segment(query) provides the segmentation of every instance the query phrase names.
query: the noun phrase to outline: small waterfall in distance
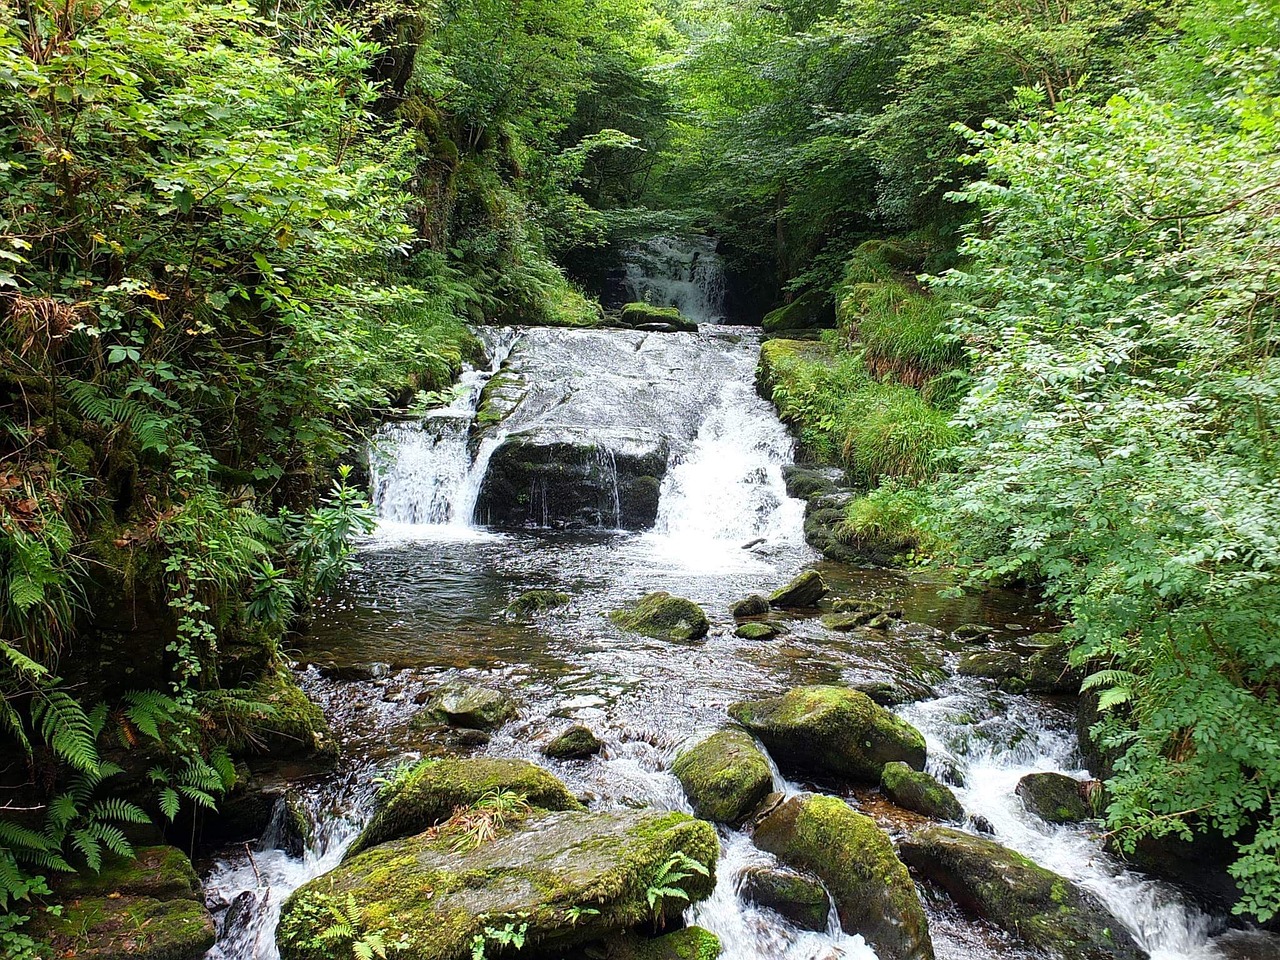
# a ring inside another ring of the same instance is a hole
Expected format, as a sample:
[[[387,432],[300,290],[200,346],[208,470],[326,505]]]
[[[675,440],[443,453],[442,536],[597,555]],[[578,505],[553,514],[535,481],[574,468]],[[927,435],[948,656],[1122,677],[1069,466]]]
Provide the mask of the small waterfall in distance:
[[[699,323],[719,323],[723,321],[726,283],[722,260],[715,251],[716,241],[705,237],[687,239],[659,236],[632,245],[624,252],[625,282],[630,299],[658,306],[675,306],[686,316]]]

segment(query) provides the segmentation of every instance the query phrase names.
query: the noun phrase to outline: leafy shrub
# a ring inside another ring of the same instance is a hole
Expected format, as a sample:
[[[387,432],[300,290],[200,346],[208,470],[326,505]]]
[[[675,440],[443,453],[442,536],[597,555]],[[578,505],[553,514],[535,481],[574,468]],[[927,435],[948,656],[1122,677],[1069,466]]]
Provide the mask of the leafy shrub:
[[[928,518],[932,505],[926,490],[897,483],[887,483],[850,502],[845,520],[837,529],[836,536],[842,542],[856,546],[877,548],[888,554],[911,554],[931,551],[937,543],[928,531]]]
[[[914,389],[897,384],[872,382],[846,397],[840,427],[843,459],[853,477],[868,485],[874,485],[884,478],[895,478],[918,482],[935,477],[944,466],[939,457],[959,440],[960,434],[943,413],[932,407]]]

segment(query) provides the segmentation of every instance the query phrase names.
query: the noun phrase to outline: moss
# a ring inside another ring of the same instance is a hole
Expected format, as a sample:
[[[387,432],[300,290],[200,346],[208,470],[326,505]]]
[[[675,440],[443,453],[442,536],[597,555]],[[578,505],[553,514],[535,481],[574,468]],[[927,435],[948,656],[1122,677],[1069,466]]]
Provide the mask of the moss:
[[[518,615],[524,615],[544,611],[571,603],[572,597],[567,593],[546,589],[536,589],[527,591],[521,594],[510,603],[507,608],[508,612]]]
[[[575,725],[561,733],[542,749],[542,753],[549,758],[562,760],[575,759],[583,759],[594,755],[602,749],[603,745],[597,736],[587,727],[580,725]]]
[[[736,823],[746,818],[772,788],[772,773],[767,759],[750,736],[740,730],[731,729],[720,731],[679,754],[672,768],[699,817],[717,822]]]
[[[582,806],[561,781],[545,770],[526,761],[504,758],[427,760],[380,794],[373,818],[347,851],[347,860],[375,845],[423,831],[447,819],[456,807],[474,804],[489,792],[507,790],[523,795],[532,806],[544,810],[580,810]]]
[[[904,763],[894,762],[885,765],[881,777],[881,791],[896,805],[934,819],[958,822],[964,819],[963,808],[950,789],[925,772],[914,770]]]
[[[152,898],[111,895],[72,900],[63,904],[61,916],[39,915],[28,931],[39,939],[45,940],[57,956],[93,958],[97,960],[196,960],[215,944],[215,929],[212,919],[202,903],[190,898],[162,900]]]
[[[790,582],[770,595],[769,602],[772,607],[786,609],[799,609],[815,607],[828,592],[828,588],[820,573],[814,570],[806,570]]]
[[[336,763],[339,753],[338,743],[332,735],[322,711],[304,692],[288,669],[278,665],[267,670],[251,686],[251,700],[267,705],[271,711],[260,713],[251,719],[245,731],[228,731],[228,742],[232,750],[240,753],[263,752],[275,757],[306,758],[328,766]]]
[[[187,855],[176,847],[162,845],[136,848],[134,860],[109,855],[98,873],[83,871],[66,875],[57,882],[56,891],[60,898],[69,899],[119,894],[163,900],[184,898],[198,899],[200,891],[199,879]]]
[[[830,897],[821,882],[809,875],[804,875],[772,867],[756,867],[748,870],[742,877],[741,891],[744,898],[758,905],[775,911],[803,930],[826,931],[830,907]]]
[[[775,639],[781,634],[780,628],[775,625],[758,621],[741,624],[736,627],[734,633],[739,638],[755,641],[763,641]]]
[[[995,680],[1003,680],[1021,675],[1023,659],[1015,653],[999,651],[985,651],[963,655],[959,663],[957,672],[962,676],[972,676]]]
[[[805,292],[790,302],[766,314],[762,322],[763,329],[770,333],[788,330],[800,330],[833,328],[836,324],[835,306],[829,294],[821,290],[811,290]]]
[[[637,327],[643,324],[661,324],[668,325],[680,331],[693,332],[698,329],[697,323],[684,316],[675,306],[661,307],[639,302],[625,304],[620,315],[620,321],[624,326]]]
[[[756,829],[755,842],[787,863],[813,872],[823,879],[835,900],[844,930],[863,935],[881,958],[933,958],[927,920],[908,871],[895,854],[891,841],[872,819],[856,812],[840,798],[810,794],[792,798],[768,815]]]
[[[718,937],[706,929],[694,925],[653,939],[634,935],[629,935],[611,942],[606,952],[607,960],[714,960],[721,955],[721,945]]]
[[[767,614],[770,609],[768,599],[758,594],[753,594],[734,603],[730,610],[732,616],[736,619],[740,619]]]
[[[1083,795],[1081,782],[1065,775],[1051,772],[1028,774],[1019,780],[1015,791],[1030,812],[1049,822],[1062,824],[1080,822],[1090,818],[1091,811]]]
[[[505,693],[486,687],[455,681],[444,685],[435,692],[426,708],[410,722],[415,727],[436,723],[476,730],[494,730],[517,715],[516,705]]]
[[[697,640],[706,636],[710,625],[705,613],[699,606],[691,601],[661,591],[645,595],[630,608],[612,611],[609,616],[614,623],[623,629],[659,639],[666,639],[680,641]]]

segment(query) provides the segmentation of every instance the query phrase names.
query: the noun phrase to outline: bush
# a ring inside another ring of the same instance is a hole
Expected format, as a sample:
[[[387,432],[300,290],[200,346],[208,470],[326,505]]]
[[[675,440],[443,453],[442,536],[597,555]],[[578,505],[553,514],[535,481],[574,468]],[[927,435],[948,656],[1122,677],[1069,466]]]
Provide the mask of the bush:
[[[846,289],[840,303],[842,324],[851,340],[862,342],[867,369],[878,379],[891,377],[908,386],[922,388],[933,378],[963,363],[964,357],[957,341],[947,328],[951,305],[946,300],[926,293],[913,282],[887,279],[874,282],[860,283]]]
[[[917,554],[935,549],[938,541],[928,532],[926,521],[933,504],[926,490],[889,482],[850,502],[845,520],[836,531],[836,539],[845,544],[890,555]]]

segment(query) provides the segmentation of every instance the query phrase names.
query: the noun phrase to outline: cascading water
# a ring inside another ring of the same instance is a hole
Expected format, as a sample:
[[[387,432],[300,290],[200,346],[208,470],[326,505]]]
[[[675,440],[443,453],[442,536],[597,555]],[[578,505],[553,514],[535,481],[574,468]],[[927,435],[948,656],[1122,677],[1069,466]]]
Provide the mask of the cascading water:
[[[723,320],[726,283],[722,262],[715,250],[715,241],[704,237],[681,239],[670,237],[654,237],[630,247],[624,254],[627,290],[631,299],[659,306],[675,306],[686,316],[700,323],[718,323]]]

